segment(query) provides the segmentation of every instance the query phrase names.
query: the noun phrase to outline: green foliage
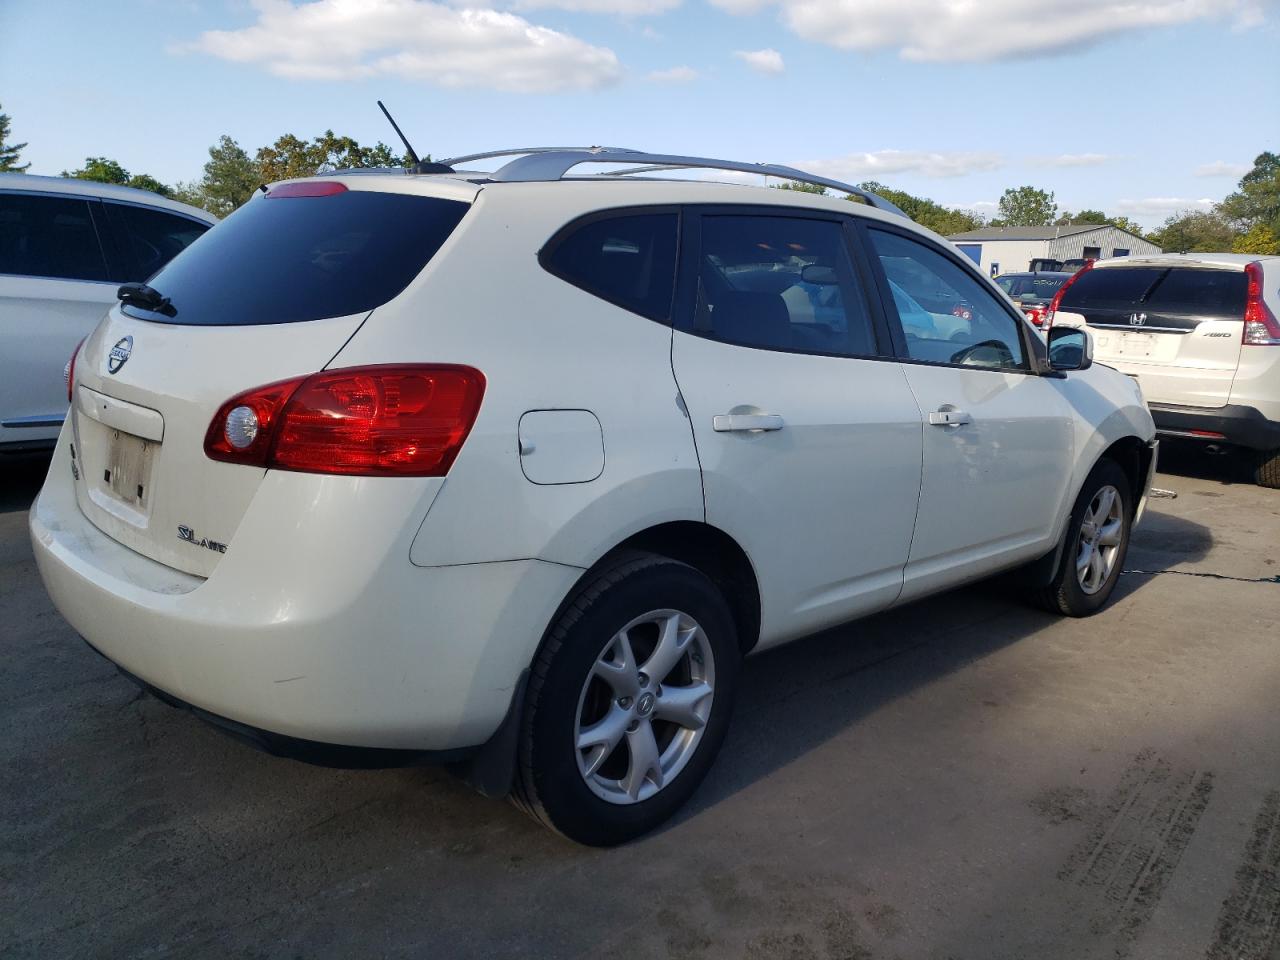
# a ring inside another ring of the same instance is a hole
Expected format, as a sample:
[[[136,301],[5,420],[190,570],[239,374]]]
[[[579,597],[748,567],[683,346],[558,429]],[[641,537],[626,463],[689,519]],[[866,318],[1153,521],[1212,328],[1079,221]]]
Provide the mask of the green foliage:
[[[154,192],[162,196],[171,196],[172,189],[148,174],[132,174],[117,161],[104,157],[87,157],[82,168],[72,171],[63,171],[60,176],[111,184],[121,185]]]
[[[968,211],[956,210],[945,207],[930,199],[918,197],[903,191],[890,188],[876,181],[869,181],[858,185],[864,189],[876,194],[895,204],[914,221],[943,236],[969,231],[981,227],[984,223],[982,218]],[[856,201],[861,199],[852,195],[847,198]]]
[[[1047,226],[1052,224],[1057,216],[1057,207],[1054,193],[1026,185],[1015,188],[1006,189],[998,203],[998,218],[991,220],[992,226]]]
[[[796,181],[789,181],[781,184],[773,185],[776,189],[821,195],[826,195],[826,188],[818,185]]]
[[[8,142],[10,131],[10,117],[0,111],[0,172],[9,172],[20,173],[25,172],[31,164],[19,164],[20,153],[26,147],[27,143],[12,144]]]
[[[1259,224],[1268,226],[1273,233],[1280,234],[1280,155],[1269,151],[1261,154],[1255,159],[1253,168],[1241,178],[1238,191],[1228,196],[1220,206],[1222,213],[1247,232]]]
[[[1077,213],[1065,212],[1054,221],[1055,225],[1084,225],[1088,224],[1107,225],[1113,222],[1103,211],[1087,209]]]
[[[1266,255],[1280,255],[1280,237],[1269,225],[1258,223],[1251,228],[1248,233],[1236,238],[1231,247],[1233,252]]]
[[[1171,216],[1152,236],[1152,240],[1168,252],[1218,252],[1230,250],[1237,237],[1237,232],[1230,221],[1218,210],[1208,211],[1187,211]]]
[[[209,160],[205,163],[201,180],[185,189],[184,201],[201,206],[220,217],[225,217],[249,199],[256,188],[263,182],[259,168],[238,143],[224,134],[215,145],[209,148]]]
[[[310,141],[304,141],[291,134],[283,135],[271,146],[259,148],[255,157],[261,182],[269,183],[285,179],[310,176],[341,169],[364,168],[397,165],[397,160],[389,147],[379,141],[374,147],[363,147],[350,137],[335,135],[331,129]]]

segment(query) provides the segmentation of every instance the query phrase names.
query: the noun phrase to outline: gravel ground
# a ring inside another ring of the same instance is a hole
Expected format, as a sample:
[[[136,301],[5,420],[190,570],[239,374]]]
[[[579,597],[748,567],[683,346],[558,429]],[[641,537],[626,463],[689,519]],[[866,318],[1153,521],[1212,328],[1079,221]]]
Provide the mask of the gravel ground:
[[[1064,621],[1023,606],[990,585],[961,590],[751,658],[733,727],[719,762],[689,808],[662,832],[615,851],[580,849],[544,831],[507,804],[483,800],[439,770],[335,772],[261,755],[139,692],[78,640],[49,604],[30,555],[25,514],[43,468],[0,462],[0,723],[0,955],[7,957],[225,957],[942,958],[1061,960],[1120,957],[1279,960],[1280,899],[1280,493],[1245,484],[1237,463],[1165,448],[1160,484],[1179,497],[1152,501],[1113,605],[1089,621]]]

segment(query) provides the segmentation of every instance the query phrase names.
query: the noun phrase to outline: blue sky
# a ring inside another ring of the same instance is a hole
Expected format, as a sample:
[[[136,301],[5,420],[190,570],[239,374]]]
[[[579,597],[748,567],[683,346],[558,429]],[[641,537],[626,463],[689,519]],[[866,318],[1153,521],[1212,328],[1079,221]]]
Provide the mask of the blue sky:
[[[468,0],[472,4],[410,0],[169,0],[121,0],[101,4],[0,0],[0,101],[35,173],[57,173],[99,154],[168,182],[197,178],[211,144],[225,132],[251,151],[288,131],[308,138],[330,128],[365,142],[393,139],[373,100],[385,99],[420,152],[441,155],[514,145],[598,143],[801,165],[843,180],[873,179],[953,205],[988,212],[1005,187],[1028,183],[1054,190],[1063,209],[1100,208],[1154,226],[1172,211],[1224,197],[1259,151],[1280,149],[1280,5],[1278,0],[860,0]]]

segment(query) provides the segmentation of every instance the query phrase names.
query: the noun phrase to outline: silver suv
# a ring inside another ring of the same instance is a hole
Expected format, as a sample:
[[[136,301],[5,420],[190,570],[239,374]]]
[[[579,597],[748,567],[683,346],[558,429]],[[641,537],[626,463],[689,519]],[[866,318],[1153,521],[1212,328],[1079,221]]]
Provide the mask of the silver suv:
[[[1094,335],[1097,359],[1128,374],[1139,381],[1160,434],[1235,446],[1254,452],[1256,481],[1265,487],[1280,488],[1280,287],[1280,257],[1222,253],[1194,253],[1111,260],[1085,266],[1060,290],[1051,306],[1048,324],[1087,327]]]

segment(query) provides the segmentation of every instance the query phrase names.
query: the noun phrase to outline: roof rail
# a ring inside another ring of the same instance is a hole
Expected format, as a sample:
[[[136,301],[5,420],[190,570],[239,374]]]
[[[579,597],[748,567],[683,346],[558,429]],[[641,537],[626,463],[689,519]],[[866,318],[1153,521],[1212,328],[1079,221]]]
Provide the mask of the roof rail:
[[[609,172],[601,176],[624,176],[636,173],[683,169],[708,169],[749,173],[811,184],[844,192],[860,198],[873,207],[910,219],[899,207],[876,194],[855,185],[805,172],[789,166],[763,163],[753,163],[676,155],[656,154],[615,147],[564,148],[546,147],[501,150],[456,157],[441,162],[451,166],[469,161],[519,155],[490,176],[496,182],[535,182],[559,180],[573,167],[586,163],[617,163],[633,165],[631,169]]]

